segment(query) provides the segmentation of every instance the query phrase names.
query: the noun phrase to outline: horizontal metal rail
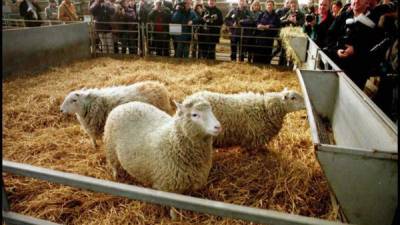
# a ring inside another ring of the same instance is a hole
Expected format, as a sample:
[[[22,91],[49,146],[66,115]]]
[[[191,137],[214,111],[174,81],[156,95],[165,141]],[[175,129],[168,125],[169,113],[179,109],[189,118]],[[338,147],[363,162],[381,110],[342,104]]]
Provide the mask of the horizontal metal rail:
[[[14,225],[60,225],[60,224],[45,220],[39,219],[33,217],[27,216],[20,214],[12,212],[6,211],[2,211],[2,216],[6,224]]]
[[[178,208],[225,217],[227,217],[260,223],[279,225],[338,225],[343,223],[302,216],[255,208],[242,206],[188,196],[166,192],[120,183],[70,173],[62,172],[30,165],[3,160],[3,172],[35,178],[69,186],[124,197],[131,199],[152,203],[170,206]]]

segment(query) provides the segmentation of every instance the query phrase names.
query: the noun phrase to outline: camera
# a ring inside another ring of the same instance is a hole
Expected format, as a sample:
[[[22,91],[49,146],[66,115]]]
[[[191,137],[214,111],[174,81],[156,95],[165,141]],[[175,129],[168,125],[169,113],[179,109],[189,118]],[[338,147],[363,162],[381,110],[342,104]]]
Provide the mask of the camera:
[[[213,23],[218,17],[216,14],[210,15],[207,11],[204,16],[204,19],[206,23]]]
[[[316,19],[315,15],[311,13],[312,14],[306,14],[305,17],[305,21],[309,23],[310,23]]]

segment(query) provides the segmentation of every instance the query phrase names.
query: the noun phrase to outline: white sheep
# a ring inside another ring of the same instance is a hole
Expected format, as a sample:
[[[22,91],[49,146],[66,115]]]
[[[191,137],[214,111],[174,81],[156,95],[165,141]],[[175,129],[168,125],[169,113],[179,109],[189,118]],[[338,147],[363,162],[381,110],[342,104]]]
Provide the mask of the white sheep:
[[[193,98],[180,104],[176,103],[177,111],[173,117],[151,105],[139,102],[133,102],[121,105],[112,110],[106,121],[104,135],[107,163],[111,167],[115,180],[121,168],[140,182],[151,185],[155,189],[171,192],[182,193],[188,190],[197,190],[206,184],[212,161],[212,137],[218,135],[221,130],[220,124],[212,112],[210,104],[202,98]]]
[[[285,89],[281,92],[273,92],[262,94],[251,93],[227,94],[216,93],[207,91],[203,91],[195,93],[188,98],[197,98],[202,97],[210,102],[215,115],[225,129],[214,139],[214,147],[220,147],[240,146],[246,149],[260,149],[265,148],[265,144],[273,137],[278,134],[282,126],[284,117],[287,113],[300,110],[305,108],[303,97],[298,93],[292,90]]]
[[[96,138],[101,136],[103,133],[105,121],[110,111],[117,106],[129,102],[134,101],[147,102],[170,114],[172,114],[171,102],[167,88],[159,82],[155,81],[145,81],[126,86],[109,87],[100,89],[84,89],[71,92],[66,96],[60,108],[60,111],[65,114],[76,114],[78,120],[85,131],[90,137],[94,148],[96,148]]]

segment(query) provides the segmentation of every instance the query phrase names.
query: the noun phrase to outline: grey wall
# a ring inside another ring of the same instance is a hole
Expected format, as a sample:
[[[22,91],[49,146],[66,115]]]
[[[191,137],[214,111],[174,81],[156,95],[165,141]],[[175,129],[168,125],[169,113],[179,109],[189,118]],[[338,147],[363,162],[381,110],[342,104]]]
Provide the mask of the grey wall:
[[[21,28],[13,30],[3,30],[2,35],[3,38],[2,47],[3,76],[9,76],[13,74],[25,72],[34,73],[52,66],[56,66],[74,61],[74,60],[88,58],[90,57],[90,45],[89,26],[85,23],[49,26],[26,28]]]

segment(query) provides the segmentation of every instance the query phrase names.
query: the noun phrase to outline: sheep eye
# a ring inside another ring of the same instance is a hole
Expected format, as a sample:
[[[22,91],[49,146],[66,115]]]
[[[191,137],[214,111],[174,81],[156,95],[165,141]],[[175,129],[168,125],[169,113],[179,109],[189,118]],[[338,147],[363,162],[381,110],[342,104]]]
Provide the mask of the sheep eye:
[[[193,112],[192,117],[197,118],[195,117],[199,117],[200,116],[196,113],[194,113]]]
[[[292,95],[291,100],[295,100],[296,99],[294,95],[293,97]]]
[[[72,99],[72,102],[76,102],[78,100],[76,99]]]

